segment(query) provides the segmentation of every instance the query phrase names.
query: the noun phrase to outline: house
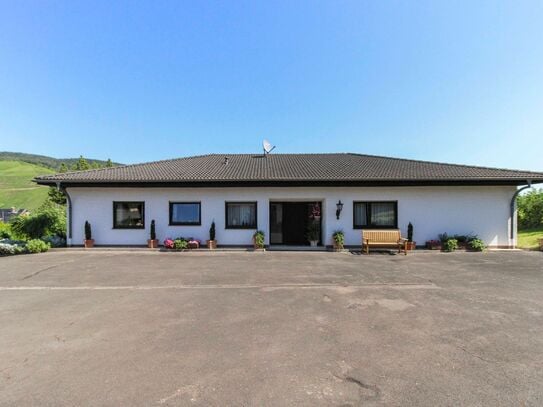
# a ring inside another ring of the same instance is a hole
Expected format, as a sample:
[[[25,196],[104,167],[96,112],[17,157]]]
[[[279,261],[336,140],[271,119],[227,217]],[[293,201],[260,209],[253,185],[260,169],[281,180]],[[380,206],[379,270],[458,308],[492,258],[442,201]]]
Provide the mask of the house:
[[[404,236],[409,222],[414,225],[414,240],[421,244],[443,232],[451,234],[476,234],[492,247],[510,248],[516,245],[515,200],[518,186],[543,182],[543,173],[448,164],[348,153],[335,154],[231,154],[227,155],[213,154],[101,169],[42,176],[35,179],[38,184],[58,187],[66,191],[68,198],[68,245],[82,245],[84,238],[84,222],[90,221],[96,245],[145,245],[148,238],[151,220],[155,220],[158,238],[185,236],[206,241],[212,220],[216,225],[216,235],[219,245],[250,245],[255,230],[265,231],[267,245],[307,245],[306,230],[309,224],[317,222],[320,228],[320,245],[332,245],[332,232],[340,229],[344,231],[346,245],[360,245],[362,228],[400,228]]]
[[[21,215],[25,215],[30,213],[25,209],[21,209],[17,210],[17,209],[13,207],[11,208],[0,208],[0,222],[4,222],[5,223],[9,222],[12,218]]]

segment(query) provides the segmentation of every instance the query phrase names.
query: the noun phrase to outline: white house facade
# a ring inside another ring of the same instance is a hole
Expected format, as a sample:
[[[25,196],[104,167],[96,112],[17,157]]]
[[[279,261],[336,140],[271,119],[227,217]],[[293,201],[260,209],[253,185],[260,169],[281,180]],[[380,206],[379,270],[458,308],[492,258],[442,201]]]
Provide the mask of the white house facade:
[[[422,246],[426,240],[437,239],[439,233],[477,235],[490,247],[514,247],[516,243],[514,199],[519,186],[543,181],[543,174],[530,172],[473,167],[352,154],[278,154],[266,156],[236,155],[213,155],[183,158],[152,163],[45,176],[35,179],[39,184],[54,185],[66,191],[68,198],[68,245],[83,245],[84,223],[89,221],[97,245],[145,245],[149,237],[151,221],[155,221],[157,238],[162,241],[167,238],[190,237],[203,241],[209,239],[209,227],[215,222],[218,246],[250,246],[255,230],[264,231],[266,245],[291,245],[302,246],[308,244],[306,232],[309,223],[318,223],[321,247],[332,245],[332,233],[338,230],[344,231],[346,246],[361,246],[361,229],[377,228],[382,229],[399,228],[405,236],[409,222],[414,226],[413,240]]]

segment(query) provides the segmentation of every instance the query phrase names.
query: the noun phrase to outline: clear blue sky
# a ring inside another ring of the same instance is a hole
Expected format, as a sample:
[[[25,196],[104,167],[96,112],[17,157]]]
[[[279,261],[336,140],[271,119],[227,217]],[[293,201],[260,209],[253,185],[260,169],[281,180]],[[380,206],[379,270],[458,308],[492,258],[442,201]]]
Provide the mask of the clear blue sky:
[[[18,1],[0,0],[0,150],[38,153],[57,157],[86,156],[128,163],[214,152],[259,152],[263,137],[277,145],[277,152],[355,152],[429,160],[537,170],[543,170],[543,1],[284,1],[154,1],[146,2]]]

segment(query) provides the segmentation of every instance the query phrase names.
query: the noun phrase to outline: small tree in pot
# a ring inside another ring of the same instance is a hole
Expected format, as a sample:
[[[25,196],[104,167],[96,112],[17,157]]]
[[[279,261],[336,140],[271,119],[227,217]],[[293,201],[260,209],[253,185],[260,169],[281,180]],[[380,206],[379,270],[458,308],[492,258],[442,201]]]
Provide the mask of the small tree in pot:
[[[332,236],[333,240],[333,245],[334,251],[342,251],[344,248],[345,239],[344,232],[340,230],[334,232]]]
[[[414,250],[416,247],[416,242],[413,241],[413,226],[411,222],[409,222],[407,230],[407,237],[408,241],[406,245],[406,249],[409,250]]]
[[[151,221],[150,230],[150,239],[147,240],[148,248],[157,248],[159,243],[157,238],[156,237],[155,220],[153,220]]]
[[[92,232],[90,223],[87,221],[85,222],[84,231],[85,235],[84,246],[86,248],[92,248],[94,245],[94,239],[92,239]]]
[[[213,250],[211,249],[216,249],[217,245],[217,241],[215,240],[216,232],[215,227],[215,223],[213,220],[210,228],[209,231],[209,240],[207,240],[207,245],[208,249]]]
[[[257,250],[264,250],[265,240],[265,235],[263,231],[259,230],[254,233],[253,238],[254,249]]]
[[[310,246],[314,247],[317,246],[320,239],[320,226],[319,222],[313,221],[313,222],[308,223],[306,236],[309,242],[310,242]]]

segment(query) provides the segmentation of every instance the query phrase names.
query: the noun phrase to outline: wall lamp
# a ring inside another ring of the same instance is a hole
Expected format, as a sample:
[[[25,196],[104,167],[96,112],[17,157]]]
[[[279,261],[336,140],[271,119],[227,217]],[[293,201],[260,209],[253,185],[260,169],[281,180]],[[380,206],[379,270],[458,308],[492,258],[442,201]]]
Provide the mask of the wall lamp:
[[[339,220],[341,212],[342,212],[343,206],[343,204],[340,199],[336,205],[336,218]]]

